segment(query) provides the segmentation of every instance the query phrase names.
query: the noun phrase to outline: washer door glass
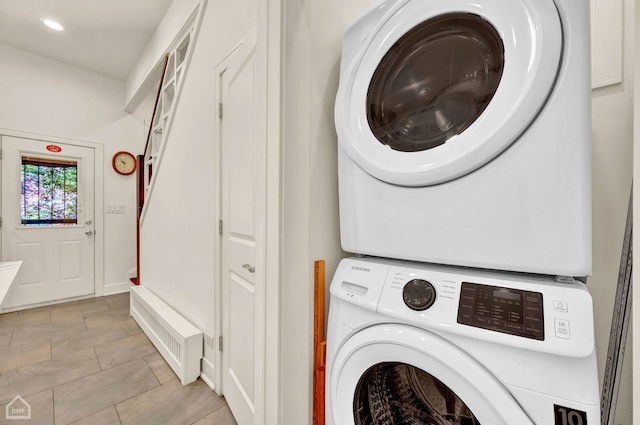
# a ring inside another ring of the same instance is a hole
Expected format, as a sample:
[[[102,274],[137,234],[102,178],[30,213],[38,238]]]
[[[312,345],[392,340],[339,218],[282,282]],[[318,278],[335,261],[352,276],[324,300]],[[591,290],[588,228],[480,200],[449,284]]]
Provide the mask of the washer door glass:
[[[463,401],[446,385],[428,373],[414,366],[401,363],[385,362],[375,365],[368,369],[358,383],[354,400],[354,419],[356,425],[386,424],[391,425],[401,424],[468,425],[480,425],[480,423]]]
[[[523,136],[540,114],[553,91],[560,68],[564,42],[560,17],[553,0],[511,0],[504,2],[470,2],[466,0],[389,0],[374,8],[346,33],[340,80],[335,107],[335,124],[341,153],[371,176],[383,182],[401,186],[416,187],[441,184],[469,174],[488,163]]]
[[[440,145],[463,131],[479,117],[495,94],[503,72],[504,62],[504,46],[498,33],[490,23],[476,15],[455,13],[438,16],[419,25],[395,43],[381,61],[372,78],[367,97],[367,119],[374,136],[383,144],[399,151],[410,152],[430,149]]]

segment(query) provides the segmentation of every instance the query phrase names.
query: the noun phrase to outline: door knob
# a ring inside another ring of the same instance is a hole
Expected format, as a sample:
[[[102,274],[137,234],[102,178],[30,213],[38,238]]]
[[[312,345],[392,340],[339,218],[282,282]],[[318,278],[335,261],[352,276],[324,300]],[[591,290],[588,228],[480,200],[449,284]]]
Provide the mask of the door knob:
[[[93,235],[94,232],[90,230],[89,231],[85,231],[85,235],[89,236]]]
[[[250,272],[250,273],[254,273],[255,271],[255,267],[254,267],[249,264],[243,264],[242,267],[243,268]]]

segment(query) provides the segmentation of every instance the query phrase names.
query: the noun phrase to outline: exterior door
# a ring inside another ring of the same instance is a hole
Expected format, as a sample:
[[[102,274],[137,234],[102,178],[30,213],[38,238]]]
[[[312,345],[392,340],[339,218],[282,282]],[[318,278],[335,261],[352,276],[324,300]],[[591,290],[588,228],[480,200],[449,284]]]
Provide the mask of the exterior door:
[[[13,308],[91,294],[95,291],[94,190],[94,148],[6,136],[2,136],[2,261],[24,261],[3,308]]]
[[[264,183],[266,177],[264,135],[259,129],[259,115],[262,110],[257,76],[256,43],[255,35],[249,35],[217,69],[220,109],[221,216],[222,220],[221,243],[222,315],[223,350],[222,355],[222,391],[239,425],[251,425],[260,419],[255,417],[256,401],[261,399],[259,380],[263,379],[264,361],[264,265],[264,224],[265,220]]]

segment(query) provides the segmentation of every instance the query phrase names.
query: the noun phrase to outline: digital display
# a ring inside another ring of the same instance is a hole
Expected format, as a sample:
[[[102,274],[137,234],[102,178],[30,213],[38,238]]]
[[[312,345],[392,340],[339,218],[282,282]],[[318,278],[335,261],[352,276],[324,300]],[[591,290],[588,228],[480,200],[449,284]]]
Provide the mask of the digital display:
[[[463,282],[461,292],[458,314],[458,323],[481,328],[540,340],[544,340],[544,328],[542,294],[537,292]]]
[[[504,289],[494,289],[491,287],[479,287],[478,292],[475,312],[477,316],[484,317],[521,324],[523,323],[523,313],[522,295],[512,290]]]

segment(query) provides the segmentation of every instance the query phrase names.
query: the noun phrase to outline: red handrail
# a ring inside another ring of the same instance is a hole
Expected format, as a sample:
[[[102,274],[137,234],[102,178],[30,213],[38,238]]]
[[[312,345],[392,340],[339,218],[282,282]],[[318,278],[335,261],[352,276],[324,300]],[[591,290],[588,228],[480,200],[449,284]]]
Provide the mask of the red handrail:
[[[151,137],[153,126],[154,121],[163,85],[167,66],[169,58],[169,53],[165,57],[163,65],[162,73],[157,91],[154,107],[152,114],[151,121],[149,127],[147,138],[143,155],[146,157],[148,147]]]

